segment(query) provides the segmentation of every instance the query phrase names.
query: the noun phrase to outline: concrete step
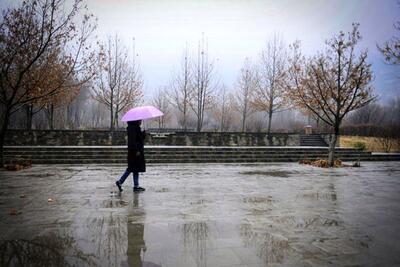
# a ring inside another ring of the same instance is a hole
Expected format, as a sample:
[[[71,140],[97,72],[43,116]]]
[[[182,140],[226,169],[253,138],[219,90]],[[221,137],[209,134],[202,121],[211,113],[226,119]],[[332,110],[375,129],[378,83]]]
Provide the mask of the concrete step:
[[[312,154],[327,154],[329,150],[311,150],[289,151],[284,150],[280,151],[170,151],[172,152],[164,151],[157,152],[151,151],[145,151],[145,155],[152,156],[161,156],[165,155],[169,156],[180,155],[193,155],[191,154],[208,156],[209,155],[247,155],[280,155],[299,154],[303,155]],[[12,156],[13,155],[29,156],[44,155],[49,157],[54,156],[60,155],[65,156],[75,155],[91,157],[104,156],[117,156],[126,155],[128,151],[98,151],[86,152],[80,151],[76,152],[70,151],[31,151],[7,151],[3,154]],[[355,155],[366,154],[370,155],[370,152],[360,151],[337,151],[334,153],[341,154],[350,154]]]
[[[151,148],[145,147],[145,151],[277,151],[288,150],[292,151],[311,150],[327,150],[327,147],[310,147],[300,146],[298,147],[256,147],[252,148],[246,147],[234,147],[230,148],[226,147],[211,147],[207,148],[185,147],[165,147],[161,148],[149,147]],[[4,151],[61,151],[59,152],[66,151],[126,151],[127,147],[116,148],[112,147],[109,148],[105,147],[83,148],[74,148],[70,147],[60,148],[61,147],[53,148],[24,148],[10,147],[6,147]],[[354,151],[357,149],[351,148],[336,148],[336,150],[345,151]]]
[[[147,163],[233,163],[238,162],[242,163],[261,162],[296,162],[300,160],[299,158],[290,158],[286,157],[284,158],[264,158],[266,159],[256,158],[251,160],[242,158],[209,158],[211,159],[200,158],[196,159],[192,158],[182,159],[184,160],[176,159],[156,159],[146,160]],[[35,159],[31,161],[34,164],[95,164],[126,164],[126,160],[112,159],[81,159],[77,160],[71,159]],[[360,160],[362,161],[399,161],[400,158],[386,157],[367,157]],[[360,159],[353,157],[348,157],[350,158],[340,159],[345,162],[354,162]],[[309,157],[304,159],[315,160],[319,158],[311,158]]]
[[[310,134],[308,135],[300,135],[300,145],[303,146],[323,146],[327,147],[328,145],[322,137],[318,134]]]
[[[146,158],[158,158],[181,157],[183,158],[188,157],[203,157],[207,158],[212,157],[247,157],[251,158],[260,157],[292,157],[325,156],[329,153],[325,152],[305,152],[301,153],[287,152],[282,153],[171,153],[173,154],[165,153],[154,154],[148,153],[145,154]],[[13,158],[11,157],[18,158],[83,158],[127,158],[127,153],[109,154],[83,154],[77,153],[65,154],[61,154],[53,153],[55,154],[43,153],[30,154],[14,153],[6,153],[4,157]],[[370,156],[371,154],[367,152],[359,153],[352,153],[338,152],[334,154],[337,156]]]
[[[208,160],[219,159],[240,159],[252,161],[255,160],[283,159],[290,158],[300,159],[323,158],[327,158],[327,154],[311,154],[309,155],[278,155],[272,156],[268,155],[262,156],[244,155],[238,156],[214,156],[204,157],[200,155],[195,155],[185,156],[179,155],[172,157],[168,156],[160,157],[147,157],[146,155],[146,160],[158,160],[162,161],[166,160],[175,159],[182,162],[189,159],[204,159]],[[30,159],[34,161],[39,160],[43,161],[46,160],[50,161],[57,160],[99,160],[97,159],[105,160],[109,160],[114,159],[120,161],[126,161],[126,156],[114,157],[91,157],[93,158],[86,157],[72,156],[68,157],[58,156],[51,157],[39,156],[34,157],[5,157],[6,161],[10,161],[13,159]],[[365,159],[371,156],[365,155],[361,156],[345,155],[336,155],[336,158],[342,159],[353,158]]]
[[[209,154],[208,156],[192,154],[193,155],[176,155],[172,156],[168,155],[151,155],[153,156],[146,155],[146,159],[149,160],[157,159],[160,160],[167,160],[172,158],[178,160],[183,161],[187,159],[213,159],[217,158],[222,159],[246,159],[250,160],[259,159],[270,159],[277,158],[275,159],[295,158],[299,159],[322,158],[326,158],[328,154],[316,154],[283,154],[267,155],[269,154],[261,155],[242,154],[234,155],[215,155]],[[125,161],[126,159],[126,155],[112,156],[105,156],[107,155],[100,156],[86,157],[88,156],[72,155],[67,156],[61,155],[54,155],[50,157],[46,155],[23,155],[25,156],[17,155],[12,156],[5,156],[6,160],[16,159],[32,159],[33,161],[40,160],[61,160],[65,159],[72,160],[85,160],[108,159],[113,159]],[[357,158],[364,159],[372,157],[388,157],[386,156],[372,156],[369,154],[352,155],[342,154],[336,154],[336,157],[344,159],[349,158]],[[392,159],[396,157],[391,156]]]
[[[308,159],[327,158],[328,148],[324,147],[183,147],[179,147],[154,146],[145,148],[145,154],[147,162],[152,163],[215,162],[283,162],[298,161],[301,159]],[[111,163],[126,164],[127,149],[125,146],[111,147],[5,147],[5,158],[6,162],[21,158],[31,159],[34,164],[70,164]],[[378,155],[373,155],[369,152],[361,151],[351,148],[338,148],[336,151],[336,157],[344,161],[367,160],[400,160],[400,155],[396,154],[390,155],[386,154]]]
[[[246,153],[240,152],[234,153],[230,152],[224,153],[220,153],[204,152],[198,153],[194,152],[192,153],[188,152],[162,153],[144,153],[146,157],[169,157],[182,156],[184,157],[193,155],[205,157],[214,156],[222,157],[225,156],[255,156],[253,157],[262,156],[277,156],[282,155],[286,156],[297,155],[326,155],[329,153],[327,151],[293,152],[286,152],[282,151],[281,153],[277,152],[253,153]],[[85,157],[89,158],[98,157],[126,157],[128,152],[118,153],[10,153],[6,152],[8,153],[4,153],[5,157],[12,157],[16,156],[23,157],[68,157],[75,156],[83,158]],[[356,156],[361,155],[370,155],[371,153],[367,152],[363,152],[359,153],[355,152],[336,152],[335,155],[352,155]]]
[[[290,148],[286,147],[274,148],[269,147],[265,148],[254,147],[254,148],[243,147],[233,148],[218,148],[214,147],[206,148],[194,148],[181,147],[179,148],[175,147],[171,148],[167,147],[161,148],[145,148],[145,154],[169,154],[180,153],[178,154],[187,153],[213,153],[217,154],[234,153],[255,153],[253,154],[262,153],[308,153],[312,152],[319,153],[328,153],[328,148],[312,147],[302,147]],[[115,149],[114,147],[106,148],[100,147],[102,148],[93,147],[95,148],[73,148],[69,147],[62,149],[60,147],[52,148],[23,148],[25,147],[18,148],[15,147],[11,148],[5,148],[5,153],[12,154],[38,154],[42,153],[53,154],[120,154],[126,154],[127,150],[126,147]],[[365,152],[350,148],[337,148],[335,152],[342,153],[365,153]]]

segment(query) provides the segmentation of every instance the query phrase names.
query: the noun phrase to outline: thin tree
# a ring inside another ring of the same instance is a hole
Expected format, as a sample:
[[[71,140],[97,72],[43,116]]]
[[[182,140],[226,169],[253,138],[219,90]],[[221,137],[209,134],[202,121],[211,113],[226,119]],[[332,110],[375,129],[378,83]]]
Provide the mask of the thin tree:
[[[229,131],[229,130],[232,126],[233,119],[234,113],[234,97],[231,92],[227,92],[226,86],[222,85],[222,86],[216,100],[216,103],[213,108],[213,113],[214,117],[218,124],[218,129],[220,132],[224,132]]]
[[[81,0],[75,0],[67,13],[63,0],[47,0],[35,1],[24,1],[18,6],[4,11],[0,23],[0,99],[1,107],[0,152],[0,167],[4,166],[3,149],[5,136],[11,115],[25,105],[34,103],[42,99],[70,89],[71,84],[66,83],[75,77],[79,83],[83,84],[90,79],[93,74],[91,59],[90,47],[88,45],[88,38],[96,26],[91,23],[92,16],[85,13],[82,18],[81,27],[77,28],[76,24],[80,12],[85,10]],[[48,85],[54,66],[63,66],[62,77],[55,83]]]
[[[29,103],[30,104],[25,104],[24,106],[26,121],[26,130],[32,130],[33,119],[34,115],[35,115],[45,108],[45,106],[44,105],[38,106],[37,104]]]
[[[339,130],[342,122],[346,115],[350,112],[366,105],[375,99],[372,93],[373,89],[370,84],[373,76],[371,69],[371,65],[367,63],[367,51],[362,51],[357,57],[355,48],[361,37],[359,30],[358,31],[359,24],[353,24],[353,30],[347,34],[341,32],[336,36],[326,42],[327,47],[326,51],[307,60],[301,55],[299,43],[297,41],[293,46],[293,56],[291,60],[291,66],[288,71],[289,77],[287,88],[288,97],[292,100],[295,105],[301,108],[306,109],[312,112],[333,129],[333,135],[330,141],[329,148],[329,166],[333,166],[334,160],[335,147],[339,136]]]
[[[400,63],[400,40],[399,36],[393,36],[390,40],[386,41],[382,46],[377,46],[379,51],[384,55],[385,61],[391,64],[399,65]],[[399,33],[400,31],[400,21],[396,21],[393,26],[395,30]],[[400,5],[400,2],[397,3]]]
[[[258,83],[255,71],[251,64],[250,60],[246,58],[243,67],[241,68],[236,87],[237,87],[235,94],[236,109],[239,113],[241,117],[241,130],[243,133],[246,129],[246,121],[249,115],[254,112],[252,106],[250,105],[254,95],[254,91],[255,91]]]
[[[194,68],[193,73],[193,82],[192,101],[190,102],[190,106],[195,114],[197,121],[197,125],[196,129],[198,133],[201,131],[204,123],[205,111],[211,106],[213,99],[216,86],[214,79],[215,74],[213,61],[209,59],[207,44],[205,44],[204,35],[198,46],[197,61],[193,65]]]
[[[56,61],[51,62],[51,70],[48,71],[46,78],[41,81],[36,83],[36,86],[45,90],[53,90],[54,86],[60,89],[53,94],[43,97],[31,102],[24,105],[26,113],[27,124],[26,127],[28,130],[32,130],[33,117],[38,113],[43,110],[49,114],[51,130],[53,126],[54,108],[58,106],[64,105],[69,103],[76,97],[80,90],[80,88],[86,84],[79,81],[76,75],[70,75],[69,79],[64,81],[65,77],[64,76],[68,68],[66,64],[70,64],[67,62],[59,62],[59,57],[55,56],[54,59]]]
[[[175,107],[179,111],[178,118],[178,125],[186,131],[187,129],[190,106],[193,96],[193,89],[192,80],[193,76],[191,72],[191,68],[190,61],[187,48],[184,53],[183,59],[181,63],[181,68],[178,74],[175,75],[171,83],[171,90],[168,94],[168,98],[171,105]]]
[[[350,114],[347,121],[354,125],[379,125],[383,122],[385,115],[385,108],[381,105],[376,103],[372,103],[370,104],[365,106],[355,111]]]
[[[98,54],[98,58],[97,65],[98,69],[96,78],[92,88],[92,98],[105,105],[108,109],[110,113],[110,131],[114,130],[115,126],[118,126],[118,118],[121,111],[125,110],[130,106],[138,105],[142,98],[142,87],[143,83],[135,60],[131,60],[129,56],[128,50],[121,42],[121,41],[116,34],[114,38],[109,37],[107,43],[100,45],[100,50]]]
[[[284,96],[284,87],[285,75],[287,68],[287,52],[283,41],[275,35],[272,41],[268,41],[265,49],[261,53],[261,62],[260,62],[258,75],[259,82],[255,92],[254,100],[252,102],[252,106],[258,111],[262,111],[267,113],[268,117],[267,132],[268,136],[270,135],[273,115],[274,113],[285,110],[286,104]]]
[[[46,115],[48,122],[49,128],[53,130],[54,128],[54,114],[56,109],[63,106],[67,106],[68,107],[78,95],[83,87],[81,85],[77,86],[75,86],[71,85],[69,90],[65,90],[55,95],[43,99],[37,104],[43,105],[43,109]],[[73,85],[76,82],[72,82]]]
[[[170,120],[170,105],[166,88],[159,88],[159,89],[155,91],[154,96],[153,94],[152,104],[164,113],[164,116],[158,117],[158,128],[160,129],[165,128],[166,123]]]

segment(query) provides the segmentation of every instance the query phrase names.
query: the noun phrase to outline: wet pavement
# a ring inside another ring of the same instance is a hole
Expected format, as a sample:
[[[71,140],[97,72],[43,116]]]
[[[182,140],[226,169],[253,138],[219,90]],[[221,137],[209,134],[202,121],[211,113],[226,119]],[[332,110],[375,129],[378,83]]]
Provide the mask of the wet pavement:
[[[61,266],[65,265],[88,266],[200,266],[395,266],[400,264],[400,164],[396,162],[362,163],[362,168],[323,169],[291,163],[271,164],[192,164],[148,165],[148,172],[140,177],[141,186],[147,188],[145,193],[132,193],[131,175],[124,185],[122,194],[118,193],[114,183],[124,170],[123,166],[92,165],[88,166],[37,166],[17,172],[0,172],[0,266],[30,262],[42,266]]]

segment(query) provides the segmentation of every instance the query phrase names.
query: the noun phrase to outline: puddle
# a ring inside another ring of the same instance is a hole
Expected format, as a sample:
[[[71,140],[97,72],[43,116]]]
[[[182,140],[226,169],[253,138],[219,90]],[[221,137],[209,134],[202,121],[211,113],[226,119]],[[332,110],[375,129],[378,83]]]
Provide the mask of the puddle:
[[[44,178],[54,176],[54,173],[39,173],[37,174],[29,174],[29,177],[32,178]]]
[[[260,216],[268,214],[273,210],[270,208],[263,208],[265,209],[259,208],[254,208],[249,211],[251,211],[251,215],[258,216]]]
[[[96,265],[93,255],[88,254],[80,250],[72,237],[63,235],[62,236],[52,232],[45,235],[36,237],[32,240],[26,239],[21,239],[3,240],[0,244],[0,262],[2,266],[28,266],[81,266],[85,265],[90,266]]]
[[[273,200],[272,196],[269,196],[265,197],[249,197],[243,198],[243,202],[246,203],[261,204],[265,203],[269,203],[276,202],[276,200]]]
[[[325,193],[317,192],[308,192],[310,193],[305,193],[297,195],[297,198],[301,198],[313,200],[327,200],[336,201],[337,199],[337,194],[335,193],[329,192]]]
[[[206,203],[207,203],[211,202],[204,199],[201,199],[196,201],[190,202],[190,205],[202,205]]]
[[[274,218],[272,219],[275,223],[282,224],[291,225],[297,228],[303,228],[327,226],[338,226],[342,223],[334,219],[327,218],[323,218],[319,216],[313,217],[303,217],[289,216],[285,216],[283,217]]]
[[[256,231],[251,225],[244,224],[240,226],[240,233],[245,243],[249,247],[255,247],[258,257],[268,266],[272,263],[282,263],[284,259],[288,253],[290,249],[289,242],[287,238],[282,235],[276,233],[272,233],[266,232],[264,233]]]
[[[285,171],[263,171],[257,170],[255,171],[251,171],[239,172],[240,174],[247,175],[260,175],[264,176],[281,177],[286,178],[290,176],[288,175],[292,173],[291,172]]]
[[[161,189],[156,189],[155,192],[160,193],[167,192],[171,191],[167,188],[159,188]]]
[[[115,208],[126,207],[129,203],[127,201],[121,200],[106,200],[104,201],[103,202],[103,207],[108,208]]]

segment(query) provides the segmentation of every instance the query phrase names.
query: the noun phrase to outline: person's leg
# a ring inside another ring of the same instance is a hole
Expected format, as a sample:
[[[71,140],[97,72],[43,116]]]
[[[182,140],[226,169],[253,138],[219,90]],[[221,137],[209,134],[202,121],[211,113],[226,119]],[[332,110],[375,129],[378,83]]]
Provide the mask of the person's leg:
[[[139,173],[135,172],[134,171],[133,175],[134,189],[133,187],[134,191],[145,191],[145,189],[144,188],[139,186]]]
[[[129,175],[130,174],[130,170],[129,172],[128,167],[126,170],[120,178],[120,179],[116,181],[116,184],[119,189],[119,191],[122,191],[122,187],[121,186]]]
[[[133,175],[133,183],[135,188],[138,187],[139,187],[139,174],[138,172],[134,172]]]
[[[131,172],[128,168],[127,168],[123,175],[122,175],[118,181],[121,185],[125,182],[126,178],[128,177]]]

